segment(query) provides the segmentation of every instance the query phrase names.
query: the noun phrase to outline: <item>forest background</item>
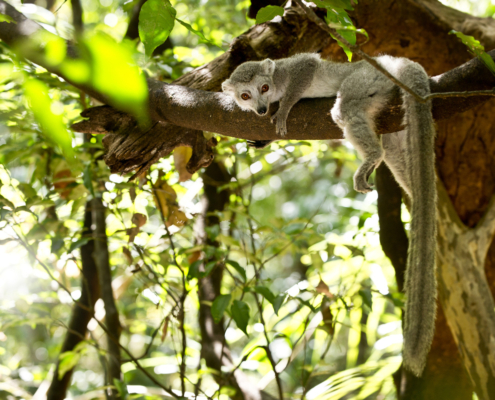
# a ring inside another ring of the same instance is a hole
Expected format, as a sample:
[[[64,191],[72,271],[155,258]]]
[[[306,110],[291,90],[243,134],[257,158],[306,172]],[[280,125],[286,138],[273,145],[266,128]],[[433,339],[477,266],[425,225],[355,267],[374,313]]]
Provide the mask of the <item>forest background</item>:
[[[352,176],[360,161],[349,143],[338,141],[281,140],[260,151],[248,147],[246,141],[205,132],[207,146],[216,137],[215,156],[209,167],[190,169],[191,147],[179,146],[170,154],[152,154],[137,175],[112,173],[132,170],[132,162],[117,165],[104,148],[103,137],[68,130],[71,124],[81,121],[80,112],[102,103],[45,69],[32,55],[37,44],[18,48],[2,40],[0,52],[0,399],[125,399],[187,398],[208,399],[489,399],[495,392],[495,367],[488,362],[480,379],[458,354],[459,334],[451,335],[447,319],[440,310],[433,349],[423,378],[416,378],[401,369],[403,282],[409,215],[399,190],[384,167],[375,176],[377,190],[363,196],[352,189]],[[147,90],[142,76],[215,91],[227,76],[219,59],[241,47],[240,62],[252,56],[240,36],[256,42],[268,55],[280,37],[298,37],[300,51],[324,49],[323,56],[345,61],[348,55],[328,36],[321,40],[304,14],[290,6],[284,16],[269,15],[273,20],[253,28],[257,12],[267,1],[172,1],[164,18],[177,18],[171,34],[138,24],[157,13],[156,2],[108,0],[37,0],[33,2],[9,2],[23,14],[62,39],[80,42],[88,64],[76,65],[65,61],[65,46],[51,36],[40,37],[49,58],[75,82],[88,82],[108,97],[109,103],[134,115],[142,124]],[[343,4],[341,16],[348,12],[357,28],[365,28],[370,38],[358,32],[358,43],[367,41],[369,55],[385,53],[412,58],[424,65],[430,75],[443,73],[469,60],[476,41],[467,48],[448,32],[462,26],[489,50],[495,46],[491,22],[495,7],[490,1],[443,0],[453,11],[433,0],[426,2],[435,22],[421,20],[419,10],[409,18],[404,17],[411,2],[404,1],[402,13],[385,19],[394,2],[361,1],[348,9],[346,0],[334,0]],[[484,104],[455,122],[439,123],[439,173],[462,221],[471,228],[481,219],[493,192],[492,143],[484,138],[491,133],[491,107]],[[445,140],[454,125],[460,140]],[[350,27],[340,31],[349,39],[357,37]],[[441,51],[425,50],[426,43],[437,43]],[[0,24],[16,24],[1,12]],[[412,37],[407,37],[396,27],[403,23]],[[287,33],[287,21],[295,28]],[[465,198],[476,199],[473,206]]]

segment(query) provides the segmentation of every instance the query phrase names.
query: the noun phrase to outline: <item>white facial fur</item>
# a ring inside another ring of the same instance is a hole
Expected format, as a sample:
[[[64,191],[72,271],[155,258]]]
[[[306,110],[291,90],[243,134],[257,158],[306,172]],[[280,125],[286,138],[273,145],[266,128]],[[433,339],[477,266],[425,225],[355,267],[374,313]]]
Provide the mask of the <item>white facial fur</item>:
[[[274,67],[274,62],[268,59],[261,62],[252,62],[244,63],[235,70],[230,79],[223,82],[222,86],[222,90],[227,94],[234,98],[239,107],[247,111],[253,111],[260,115],[266,115],[272,98],[275,93],[275,89],[272,78]],[[250,81],[246,82],[246,76],[252,77]],[[268,90],[263,90],[263,88],[268,88]],[[243,96],[248,97],[246,100]]]

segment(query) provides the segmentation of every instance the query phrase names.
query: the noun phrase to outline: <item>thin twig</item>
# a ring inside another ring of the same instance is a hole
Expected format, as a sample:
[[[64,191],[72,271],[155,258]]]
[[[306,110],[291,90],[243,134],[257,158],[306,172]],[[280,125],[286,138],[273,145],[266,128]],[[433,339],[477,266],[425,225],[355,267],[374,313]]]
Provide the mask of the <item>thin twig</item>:
[[[433,93],[426,96],[425,97],[426,100],[429,100],[435,98],[463,97],[484,96],[495,96],[495,88],[491,90],[470,91],[452,92],[447,92]]]

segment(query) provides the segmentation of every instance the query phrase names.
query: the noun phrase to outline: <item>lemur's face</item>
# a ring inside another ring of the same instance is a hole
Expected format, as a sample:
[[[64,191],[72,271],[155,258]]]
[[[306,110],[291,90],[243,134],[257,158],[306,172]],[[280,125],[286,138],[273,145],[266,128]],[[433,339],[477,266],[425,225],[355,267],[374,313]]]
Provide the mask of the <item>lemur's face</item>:
[[[269,105],[272,97],[275,93],[272,75],[274,65],[272,60],[266,60],[262,62],[252,62],[244,63],[235,70],[230,79],[223,82],[222,87],[223,91],[234,98],[236,102],[242,109],[255,112],[262,117],[268,112]]]

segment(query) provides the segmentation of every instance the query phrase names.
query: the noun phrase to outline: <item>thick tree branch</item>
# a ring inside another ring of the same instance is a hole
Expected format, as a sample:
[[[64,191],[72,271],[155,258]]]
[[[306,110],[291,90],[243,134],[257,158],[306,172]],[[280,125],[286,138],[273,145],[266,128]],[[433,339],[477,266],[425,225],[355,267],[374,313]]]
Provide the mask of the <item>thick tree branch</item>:
[[[280,140],[268,118],[261,118],[252,113],[241,111],[230,98],[222,93],[213,93],[177,85],[171,85],[149,79],[149,110],[152,120],[156,122],[153,128],[141,131],[129,116],[113,109],[103,108],[93,108],[82,113],[90,119],[75,125],[74,129],[88,133],[119,133],[106,139],[108,149],[107,162],[114,172],[126,172],[132,169],[142,170],[178,145],[198,142],[198,132],[203,130],[244,139],[257,140]],[[289,114],[287,139],[306,140],[337,139],[342,137],[342,132],[333,122],[329,113],[335,99],[306,99],[298,103]],[[276,28],[268,24],[253,28],[233,43],[231,50],[210,66],[200,67],[210,79],[212,87],[205,87],[204,82],[190,81],[185,77],[177,82],[212,90],[218,90],[219,83],[243,60],[232,60],[242,54],[249,59],[258,59],[266,56],[252,46],[251,35],[260,43],[260,35],[268,37]],[[495,86],[495,78],[478,59],[474,59],[431,80],[432,93],[459,91],[490,90]],[[17,24],[0,23],[0,39],[12,45],[28,38],[42,27],[27,19],[4,1],[0,0],[0,12],[9,15],[16,20]],[[437,99],[433,101],[434,118],[438,120],[466,110],[487,100],[489,96]],[[389,104],[378,118],[377,127],[380,134],[392,132],[399,130],[402,120],[400,95],[398,89]],[[65,79],[64,74],[46,63],[39,51],[30,53],[29,58]],[[287,24],[303,23],[299,10],[289,9],[286,13]],[[171,129],[165,124],[171,124],[195,131],[190,133],[180,130],[176,130],[181,139],[164,133]],[[320,35],[328,35],[315,26],[310,31],[317,43],[323,44],[326,39]],[[85,86],[75,85],[101,101],[106,101],[105,96]],[[292,48],[278,56],[288,56],[301,45],[300,41],[292,43]],[[77,57],[77,50],[69,44],[68,56]],[[200,163],[189,168],[195,170],[204,165]],[[222,71],[212,71],[210,67],[217,67]],[[207,153],[206,159],[211,159],[211,153]],[[207,148],[204,141],[200,147]],[[312,46],[309,51],[318,50]],[[205,158],[204,154],[200,154],[199,158]]]

